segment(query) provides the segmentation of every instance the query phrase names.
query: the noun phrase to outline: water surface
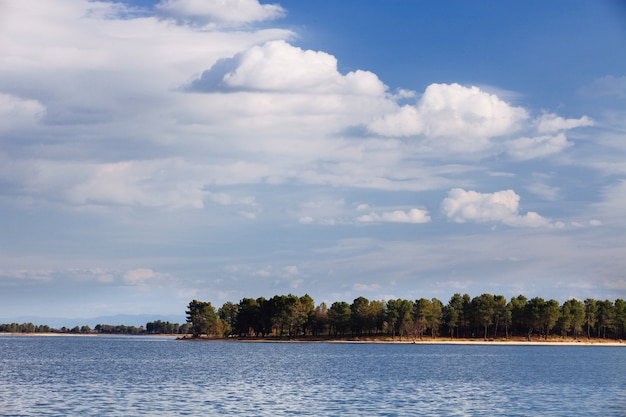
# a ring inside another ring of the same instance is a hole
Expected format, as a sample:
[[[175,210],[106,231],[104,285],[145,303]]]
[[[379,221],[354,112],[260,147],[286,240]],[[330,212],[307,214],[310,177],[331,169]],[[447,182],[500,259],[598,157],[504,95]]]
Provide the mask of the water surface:
[[[594,346],[551,346],[380,344],[191,342],[162,337],[0,336],[0,416],[397,416],[626,416],[626,349],[622,347]]]

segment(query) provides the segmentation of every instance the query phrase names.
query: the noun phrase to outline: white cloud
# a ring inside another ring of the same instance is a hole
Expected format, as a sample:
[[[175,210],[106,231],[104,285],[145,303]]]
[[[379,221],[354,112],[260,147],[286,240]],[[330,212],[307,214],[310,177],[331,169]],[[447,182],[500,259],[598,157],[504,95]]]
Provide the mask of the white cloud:
[[[428,215],[428,211],[415,208],[413,208],[407,211],[397,210],[389,212],[384,212],[380,214],[372,211],[370,214],[359,216],[356,220],[364,223],[379,222],[404,223],[411,223],[416,224],[427,223],[431,221],[431,217]]]
[[[303,224],[310,224],[314,223],[319,224],[330,225],[343,224],[348,223],[347,216],[348,212],[346,208],[346,204],[344,199],[334,199],[326,197],[319,197],[319,198],[305,202],[300,204],[298,211],[294,213],[299,222]]]
[[[211,200],[221,205],[229,206],[232,205],[242,205],[254,207],[258,205],[255,198],[251,196],[247,196],[243,197],[235,196],[231,194],[222,192],[220,193],[206,192],[207,197]]]
[[[342,76],[337,69],[337,59],[326,52],[306,50],[293,46],[281,40],[254,46],[232,58],[220,60],[211,68],[203,73],[200,78],[190,84],[190,91],[265,91],[297,93],[301,92],[331,94],[349,94],[382,96],[387,88],[372,72],[358,70]]]
[[[453,137],[461,141],[474,141],[474,147],[482,148],[486,144],[481,140],[508,134],[518,129],[521,122],[528,118],[527,111],[520,107],[514,107],[503,101],[493,94],[489,94],[474,86],[470,87],[465,87],[458,84],[430,84],[415,106],[407,105],[370,123],[368,128],[378,134],[388,136],[408,136],[423,135],[427,137]],[[472,144],[464,144],[464,148],[472,148]]]
[[[46,107],[36,100],[20,98],[14,95],[2,93],[0,91],[0,131],[4,131],[16,128],[30,127],[39,121],[45,113]]]
[[[537,127],[537,131],[540,133],[550,133],[582,127],[594,125],[594,121],[587,116],[583,116],[578,119],[566,119],[554,114],[544,114],[536,121]]]
[[[125,282],[129,284],[140,284],[148,280],[151,280],[157,277],[157,275],[152,269],[140,268],[132,270],[126,272],[123,277]]]
[[[276,19],[284,16],[285,11],[280,5],[274,4],[261,4],[256,0],[162,0],[156,7],[164,16],[172,17],[182,22],[200,25],[209,25],[242,24]]]
[[[551,186],[541,182],[537,181],[537,182],[532,183],[525,187],[529,191],[534,194],[548,201],[556,201],[560,198],[561,194],[560,189],[557,187]]]
[[[380,291],[381,287],[381,285],[377,284],[372,284],[354,283],[352,286],[352,290],[358,293],[372,293]]]
[[[20,188],[13,192],[22,197],[33,196],[39,203],[52,202],[68,204],[75,208],[99,206],[104,207],[110,206],[178,208],[204,208],[204,199],[212,197],[204,190],[204,185],[211,179],[207,176],[203,182],[199,167],[186,163],[179,159],[173,159],[138,161],[127,161],[107,163],[79,162],[64,160],[26,159],[12,159],[0,154],[0,175],[9,183],[20,184]],[[254,206],[255,202],[251,197],[231,197],[233,204]]]
[[[490,193],[481,193],[474,191],[466,191],[458,188],[448,191],[448,197],[444,199],[441,206],[444,213],[450,220],[459,223],[463,223],[469,221],[480,223],[487,222],[499,222],[514,227],[541,227],[550,225],[550,221],[535,212],[529,212],[524,215],[519,215],[519,206],[520,196],[516,194],[513,190],[507,190]]]
[[[626,213],[626,179],[620,179],[617,183],[607,186],[602,189],[602,201],[594,204],[593,207],[596,212],[596,216],[601,218],[596,220],[604,224],[622,225],[626,224],[626,216],[623,215]]]
[[[520,160],[526,160],[544,157],[558,153],[572,145],[568,140],[564,133],[559,133],[551,137],[550,135],[533,137],[522,137],[508,141],[504,145],[508,154],[515,159]]]
[[[581,89],[580,91],[583,95],[591,97],[598,97],[613,96],[622,99],[626,98],[626,76],[619,76],[607,75],[593,81],[591,84]]]

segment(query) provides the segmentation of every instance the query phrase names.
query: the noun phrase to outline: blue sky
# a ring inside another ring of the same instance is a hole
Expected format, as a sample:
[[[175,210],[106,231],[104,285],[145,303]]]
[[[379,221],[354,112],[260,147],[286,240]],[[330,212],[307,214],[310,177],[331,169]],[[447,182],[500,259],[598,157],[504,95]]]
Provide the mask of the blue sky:
[[[453,293],[542,296],[563,301],[569,298],[626,298],[626,53],[626,7],[619,1],[480,2],[373,0],[261,3],[255,1],[180,0],[109,2],[28,0],[0,5],[0,322],[28,316],[82,319],[103,315],[143,313],[183,317],[185,306],[194,297],[217,305],[250,297],[308,293],[317,301],[437,297],[446,302]]]

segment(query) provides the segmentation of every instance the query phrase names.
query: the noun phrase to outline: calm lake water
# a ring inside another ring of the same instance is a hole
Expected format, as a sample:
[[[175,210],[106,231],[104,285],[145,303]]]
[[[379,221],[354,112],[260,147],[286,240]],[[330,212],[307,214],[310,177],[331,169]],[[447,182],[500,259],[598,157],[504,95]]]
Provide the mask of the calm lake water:
[[[280,343],[183,342],[163,337],[88,337],[0,336],[0,416],[399,416],[626,416],[626,348],[598,346],[492,346],[470,345]]]

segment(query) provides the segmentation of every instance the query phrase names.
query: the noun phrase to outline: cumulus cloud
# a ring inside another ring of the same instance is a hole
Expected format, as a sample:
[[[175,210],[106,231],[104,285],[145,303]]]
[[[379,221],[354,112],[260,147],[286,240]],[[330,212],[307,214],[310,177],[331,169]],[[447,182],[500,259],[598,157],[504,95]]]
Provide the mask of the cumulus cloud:
[[[489,93],[475,86],[468,87],[457,84],[430,84],[414,105],[396,106],[392,111],[376,117],[366,127],[373,133],[387,137],[414,137],[421,145],[420,150],[463,153],[474,153],[481,152],[485,155],[503,150],[514,159],[525,160],[544,157],[561,152],[571,145],[564,132],[575,128],[594,125],[594,121],[587,116],[567,119],[552,113],[547,113],[536,119],[531,118],[527,109],[509,104],[495,94]]]
[[[550,221],[535,212],[529,212],[524,215],[519,214],[519,206],[520,196],[512,190],[507,190],[490,193],[481,193],[474,191],[468,191],[456,188],[448,191],[448,197],[443,200],[441,207],[448,219],[457,223],[463,223],[468,221],[480,223],[487,222],[502,223],[514,227],[542,227],[550,225]]]
[[[500,136],[513,132],[518,128],[520,123],[528,118],[527,111],[520,107],[514,107],[500,99],[495,95],[489,94],[474,86],[467,87],[456,84],[432,84],[428,86],[416,105],[406,105],[400,108],[396,112],[385,115],[375,120],[368,125],[369,129],[375,133],[386,136],[408,136],[423,135],[429,137],[453,137],[460,138],[483,139]]]
[[[357,221],[365,223],[380,222],[403,223],[411,223],[416,224],[427,223],[431,221],[431,217],[428,215],[428,211],[415,208],[413,208],[407,211],[397,210],[380,213],[373,212],[358,217]]]
[[[218,91],[265,91],[299,93],[298,92],[337,94],[383,95],[387,87],[373,73],[359,70],[342,75],[337,71],[337,59],[326,52],[306,50],[293,46],[282,40],[278,40],[255,46],[230,58],[220,60],[189,85],[188,90],[205,92]]]
[[[583,116],[578,119],[566,119],[554,114],[543,114],[537,121],[537,131],[540,133],[550,133],[567,130],[580,127],[590,126],[594,126],[594,121],[587,116]]]
[[[511,140],[505,143],[505,147],[508,154],[513,158],[519,160],[526,160],[543,157],[558,153],[572,145],[563,132],[553,136],[549,135],[533,137],[523,137]]]
[[[159,12],[164,16],[174,18],[180,22],[202,26],[213,25],[238,25],[276,19],[285,15],[285,11],[280,5],[274,4],[261,4],[256,0],[162,0],[156,7]]]

